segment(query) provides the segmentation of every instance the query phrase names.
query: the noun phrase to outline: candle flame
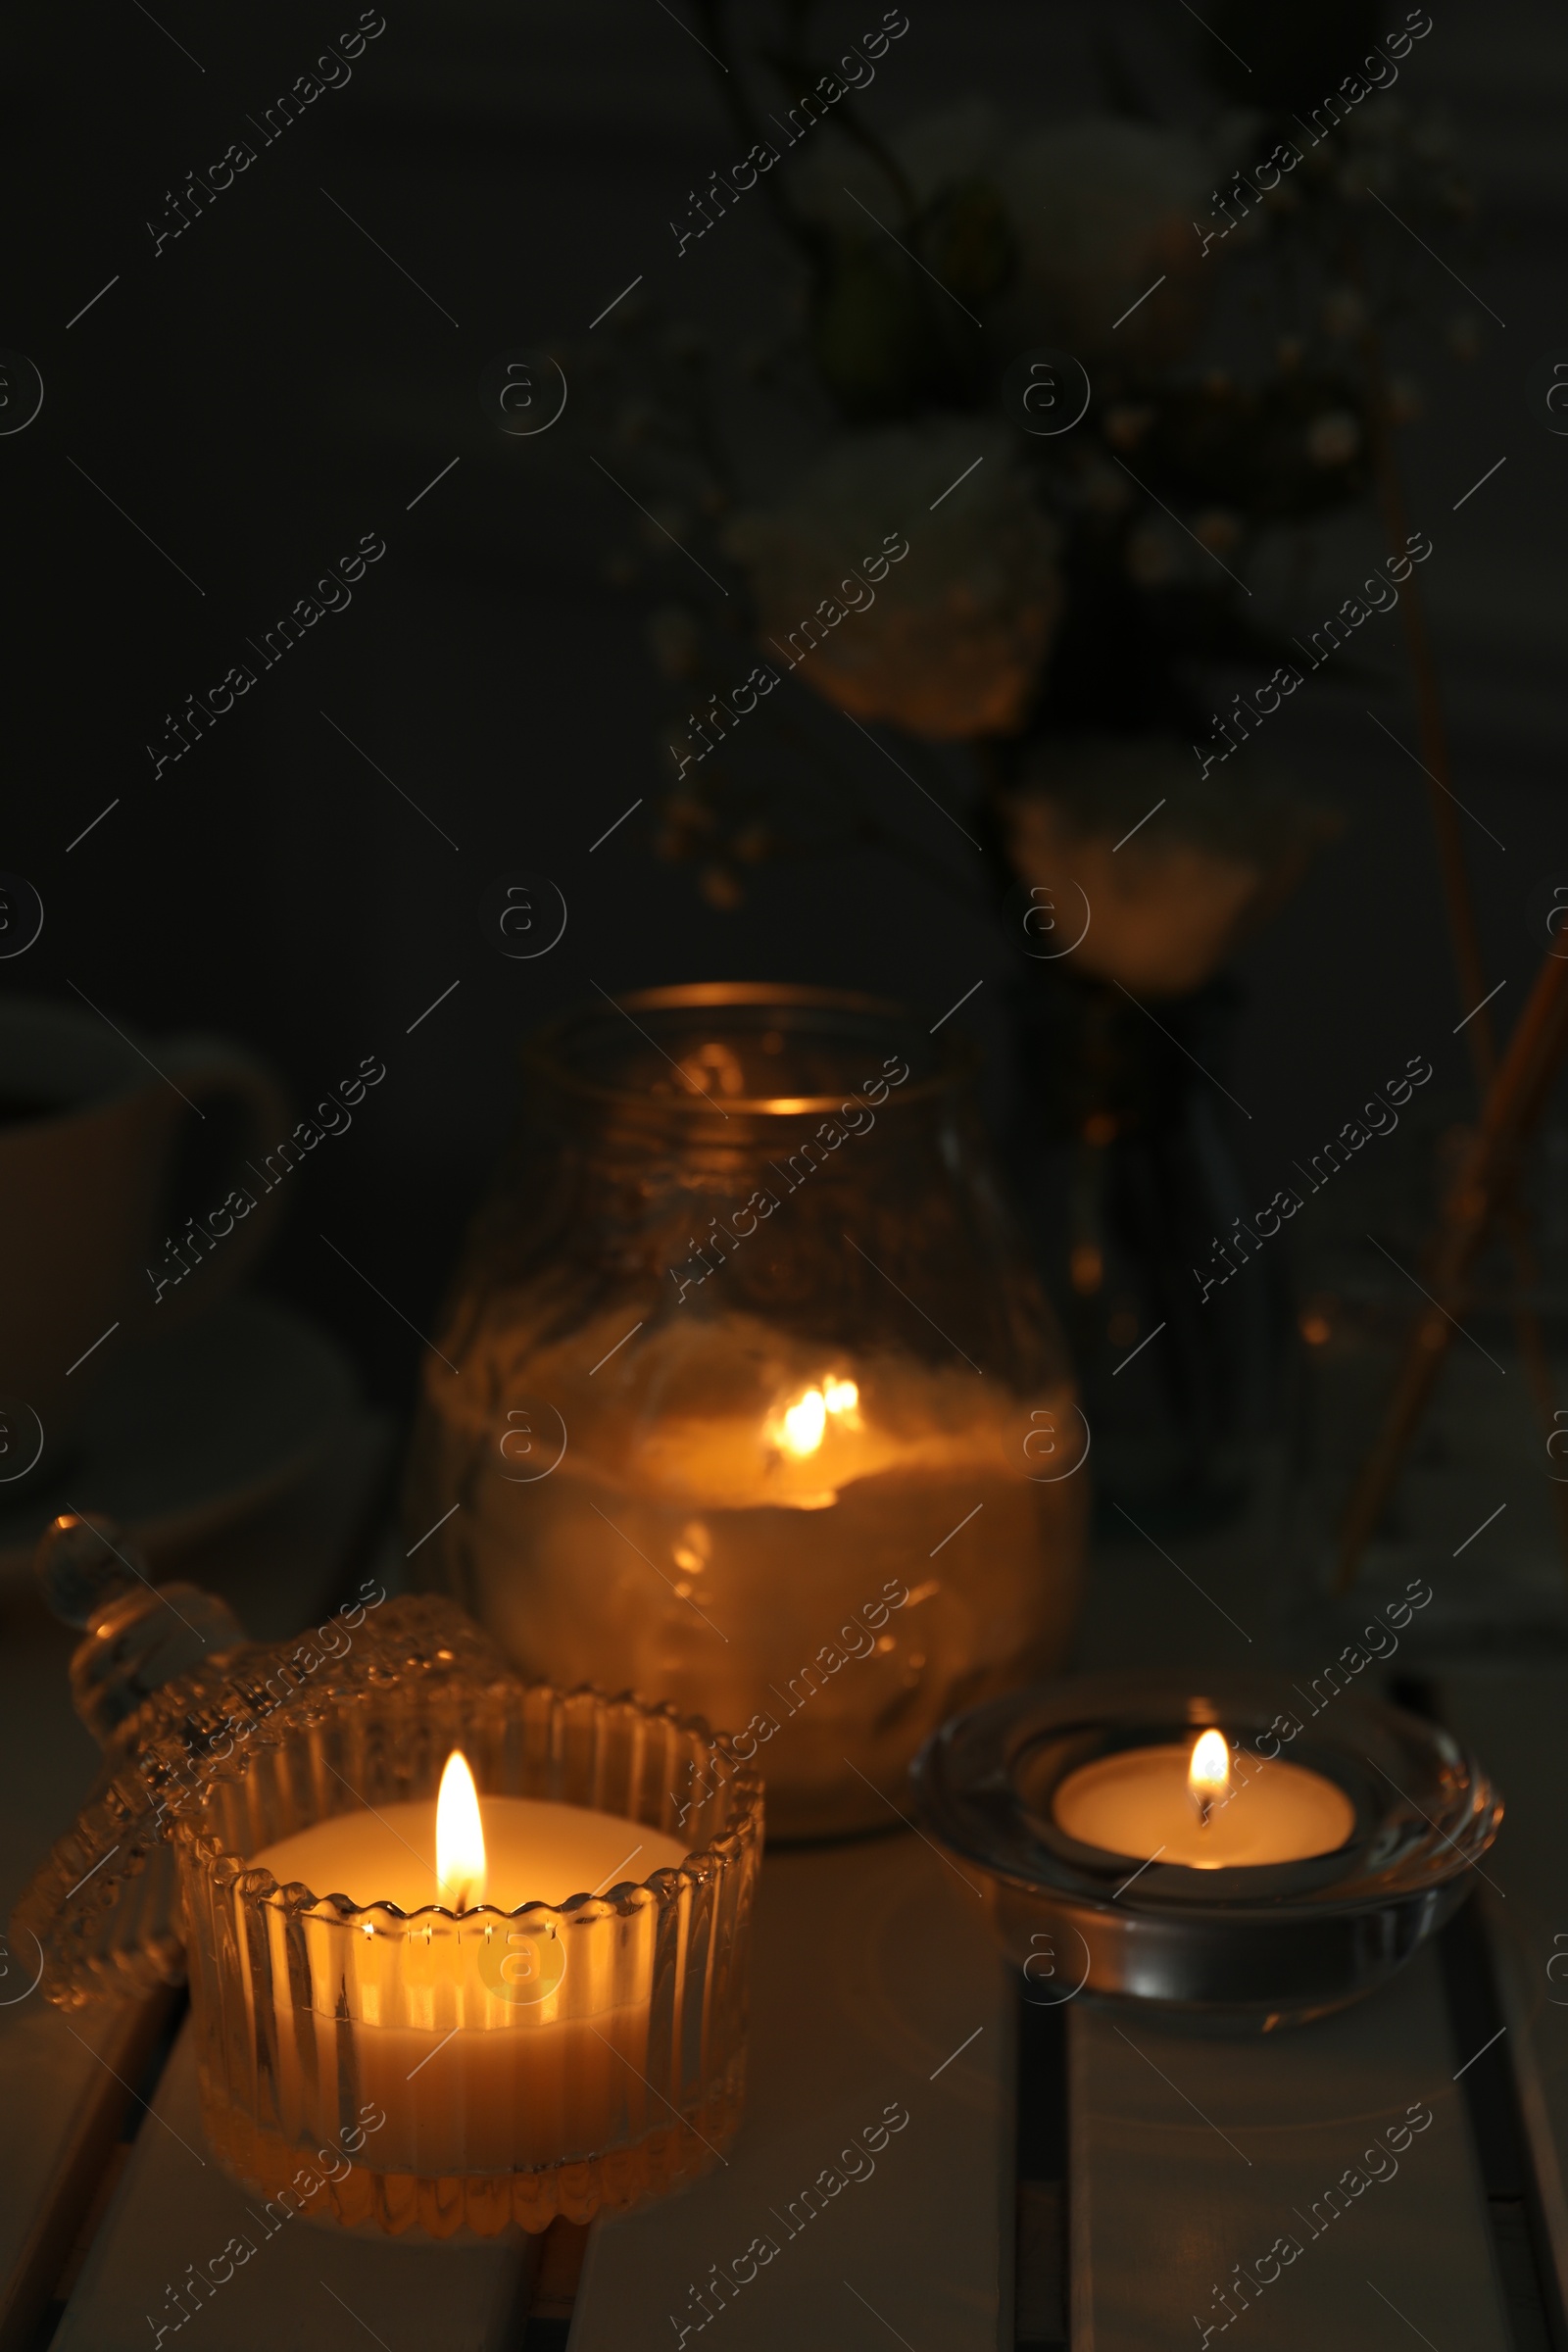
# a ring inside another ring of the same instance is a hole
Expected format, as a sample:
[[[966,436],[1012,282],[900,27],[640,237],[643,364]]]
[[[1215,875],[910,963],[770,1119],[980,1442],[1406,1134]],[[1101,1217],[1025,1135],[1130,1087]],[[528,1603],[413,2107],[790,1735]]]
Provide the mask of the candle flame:
[[[486,1858],[478,1798],[471,1773],[461,1750],[454,1750],[447,1761],[440,1786],[436,1819],[436,1867],[442,1901],[456,1911],[471,1910],[483,1902],[486,1879]]]
[[[789,1451],[803,1457],[814,1452],[821,1446],[826,1424],[826,1401],[820,1389],[811,1388],[798,1400],[785,1408],[781,1417],[782,1443]]]
[[[1229,1749],[1223,1734],[1213,1728],[1203,1732],[1195,1742],[1189,1768],[1189,1788],[1205,1824],[1212,1804],[1228,1795],[1230,1784],[1230,1758]]]
[[[858,1426],[858,1389],[855,1381],[829,1377],[819,1386],[813,1386],[781,1411],[773,1436],[781,1448],[801,1458],[813,1454],[822,1445],[829,1415],[847,1417],[848,1426]]]

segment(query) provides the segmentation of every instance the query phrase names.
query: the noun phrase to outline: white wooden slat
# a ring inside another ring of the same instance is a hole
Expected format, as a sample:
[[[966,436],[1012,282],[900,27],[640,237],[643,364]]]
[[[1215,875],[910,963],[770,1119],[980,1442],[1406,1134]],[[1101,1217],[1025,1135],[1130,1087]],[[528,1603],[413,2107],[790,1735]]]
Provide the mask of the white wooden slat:
[[[391,2349],[438,2339],[451,2352],[492,2352],[515,2336],[538,2251],[533,2245],[462,2250],[357,2237],[301,2220],[266,2233],[207,2148],[198,2113],[193,2051],[187,2030],[175,2047],[71,2298],[54,2342],[107,2352],[154,2343],[161,2326],[184,2343],[206,2339],[229,2352],[288,2343],[293,2352],[339,2346],[367,2329]],[[307,1624],[335,1593],[343,1557],[384,1470],[388,1439],[385,1422],[364,1415],[316,1475],[241,1527],[157,1569],[223,1591],[253,1634],[278,1639]],[[64,2038],[87,2092],[108,2077],[70,2030],[94,2042],[128,2031],[112,2008],[62,2018],[35,1999],[9,2043],[0,2029],[0,2091],[26,2095],[19,2062],[36,2045],[37,2106],[46,2127],[58,2131],[69,2112],[65,2084],[47,2080],[44,2062]],[[72,1636],[29,1615],[38,1652],[30,1682],[33,1751],[74,1756],[84,1782],[92,1755],[70,1715],[64,1672]],[[21,2162],[7,2164],[22,2135],[0,2134],[0,2246],[29,2212],[61,2233],[61,2159],[31,2137]],[[256,2247],[182,2326],[167,2289],[220,2258],[231,2237]],[[39,1843],[43,1826],[36,1808],[29,1824]],[[29,2163],[38,2196],[28,2203]]]
[[[18,2352],[30,2341],[39,2315],[47,2306],[131,2101],[127,2086],[140,2077],[166,2009],[162,2001],[107,2006],[68,2022],[33,1995],[21,2014],[0,2027],[0,2111],[8,2125],[0,2139],[0,2352]]]
[[[1506,2352],[1511,2341],[1497,2296],[1486,2214],[1434,1953],[1428,1948],[1375,1997],[1310,2026],[1246,2041],[1202,2037],[1160,2027],[1134,2005],[1077,2005],[1069,2012],[1073,2352],[1150,2352],[1154,2345],[1200,2344],[1211,2323],[1215,2341],[1269,2352],[1377,2352],[1423,2337],[1442,2352]],[[1301,2249],[1252,2291],[1233,2319],[1214,2297],[1240,2265],[1250,2275],[1282,2236]],[[1434,2119],[1402,2152],[1363,2160],[1413,2104]],[[1353,2167],[1361,2180],[1394,2162],[1397,2171],[1329,2204],[1325,2193]]]
[[[1477,1751],[1502,1790],[1506,1815],[1496,1843],[1487,1860],[1481,1903],[1508,2034],[1504,2047],[1510,2060],[1560,2292],[1568,2304],[1568,1757],[1563,1752],[1562,1728],[1568,1716],[1568,1672],[1559,1668],[1445,1673],[1438,1692],[1444,1720]]]
[[[298,2218],[268,2232],[258,2205],[221,2173],[201,2130],[193,2038],[187,2026],[178,2042],[54,2341],[52,2352],[147,2352],[165,2323],[183,2352],[341,2352],[352,2342],[379,2340],[389,2352],[498,2352],[515,2341],[527,2304],[538,2244],[461,2248],[360,2235]],[[200,2276],[216,2261],[235,2264],[232,2239],[252,2248],[184,2321],[169,2296],[192,2265]]]
[[[156,2012],[133,2005],[102,2008],[90,2018],[62,2019],[29,1986],[38,1960],[34,1949],[0,1946],[0,2352],[24,2345],[48,2300],[120,2127],[128,2096],[118,2077],[135,2079],[156,2030]],[[72,1710],[66,1672],[75,1636],[50,1618],[30,1585],[11,1583],[0,1589],[0,1782],[7,1798],[0,1810],[0,1931],[36,1864],[73,1818],[96,1770],[97,1751]]]
[[[29,1951],[0,1953],[0,2113],[10,2127],[0,2134],[0,2352],[28,2341],[38,2315],[48,2301],[126,2111],[164,2011],[162,2004],[106,2006],[63,2018],[32,1991],[20,1999],[37,1957]],[[254,1633],[276,1637],[306,1622],[333,1592],[342,1554],[382,1475],[390,1437],[384,1418],[357,1415],[311,1477],[241,1526],[153,1566],[155,1575],[209,1584],[229,1595]],[[0,1780],[9,1800],[0,1810],[0,1926],[53,1839],[68,1827],[94,1775],[98,1753],[72,1711],[66,1671],[76,1636],[51,1619],[29,1582],[19,1579],[0,1588]]]
[[[598,2224],[589,2244],[570,2337],[571,2352],[675,2352],[683,2327],[718,2326],[728,2352],[793,2352],[817,2343],[841,2352],[884,2352],[899,2337],[923,2352],[991,2352],[1011,2341],[1014,2032],[1012,1989],[986,1931],[977,1894],[929,1844],[903,1834],[893,1838],[767,1855],[759,1892],[747,2113],[727,2165],[667,2202]],[[760,2237],[777,2248],[738,2286],[713,2285]],[[890,2107],[909,2119],[877,2152],[852,2153]],[[817,2189],[822,2208],[807,2220],[801,2194],[827,2171],[844,2186]],[[706,2288],[709,2310],[724,2296],[721,2320],[707,2322],[691,2290]]]

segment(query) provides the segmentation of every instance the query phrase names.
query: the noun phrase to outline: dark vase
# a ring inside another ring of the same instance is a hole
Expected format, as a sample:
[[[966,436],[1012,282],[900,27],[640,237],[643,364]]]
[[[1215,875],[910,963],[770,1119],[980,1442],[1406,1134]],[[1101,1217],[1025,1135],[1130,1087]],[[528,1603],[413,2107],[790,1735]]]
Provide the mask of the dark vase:
[[[1155,1534],[1219,1523],[1245,1502],[1260,1441],[1276,1418],[1290,1311],[1281,1256],[1261,1259],[1250,1277],[1204,1296],[1200,1271],[1212,1270],[1215,1245],[1253,1210],[1226,1132],[1234,1113],[1222,1088],[1241,990],[1225,976],[1185,997],[1159,999],[1156,1018],[1109,984],[1036,965],[1014,979],[1014,1010],[1019,1098],[1009,1155],[1013,1180],[1044,1280],[1065,1327],[1093,1435],[1098,1510],[1115,1528],[1119,1509]]]

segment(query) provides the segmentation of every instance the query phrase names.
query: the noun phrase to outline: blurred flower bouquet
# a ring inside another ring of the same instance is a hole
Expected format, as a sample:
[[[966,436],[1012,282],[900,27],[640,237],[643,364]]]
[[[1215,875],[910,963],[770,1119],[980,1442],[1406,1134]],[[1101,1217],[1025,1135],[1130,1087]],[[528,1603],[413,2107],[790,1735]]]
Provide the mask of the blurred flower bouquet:
[[[1190,1478],[1211,1493],[1267,1339],[1198,1313],[1188,1267],[1244,1203],[1193,1057],[1212,1067],[1227,954],[1284,899],[1331,825],[1256,743],[1259,674],[1303,683],[1303,651],[1259,587],[1309,524],[1381,495],[1396,511],[1390,433],[1412,397],[1387,378],[1382,351],[1422,250],[1469,208],[1442,132],[1396,86],[1432,20],[1414,9],[1391,32],[1357,0],[1300,13],[1256,0],[1216,0],[1161,88],[1186,86],[1190,122],[1160,120],[1129,67],[1106,55],[1104,111],[1058,122],[1014,122],[977,97],[887,131],[907,20],[899,11],[838,62],[813,35],[811,7],[785,0],[775,36],[759,55],[737,53],[722,0],[697,12],[746,161],[710,178],[672,232],[680,258],[765,217],[789,281],[783,327],[735,353],[630,297],[573,363],[593,453],[647,518],[642,544],[613,558],[613,577],[647,596],[650,646],[669,689],[658,852],[692,863],[709,901],[734,907],[757,861],[876,846],[996,912],[1013,931],[1027,1101],[1018,1155],[1093,1394],[1094,1364],[1165,1321],[1166,1438],[1122,1483],[1141,1492]],[[865,787],[868,727],[897,731],[889,756],[985,856],[953,860],[890,824]],[[1461,354],[1476,338],[1465,318],[1447,324]]]

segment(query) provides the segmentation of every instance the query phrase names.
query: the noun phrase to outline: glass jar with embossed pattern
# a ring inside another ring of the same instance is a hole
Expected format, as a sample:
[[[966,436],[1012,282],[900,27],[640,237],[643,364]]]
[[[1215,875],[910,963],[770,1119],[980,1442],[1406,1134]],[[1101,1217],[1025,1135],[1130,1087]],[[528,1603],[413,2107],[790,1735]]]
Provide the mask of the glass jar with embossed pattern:
[[[477,1219],[426,1374],[406,1514],[415,1572],[456,1592],[526,1672],[650,1693],[742,1730],[737,1748],[766,1776],[770,1834],[811,1838],[889,1824],[908,1759],[954,1709],[1061,1663],[1075,1615],[1088,1498],[1088,1438],[1059,1336],[1001,1200],[971,1099],[968,1050],[891,1004],[827,990],[746,984],[651,990],[558,1020],[526,1046],[523,1128],[490,1202]]]

